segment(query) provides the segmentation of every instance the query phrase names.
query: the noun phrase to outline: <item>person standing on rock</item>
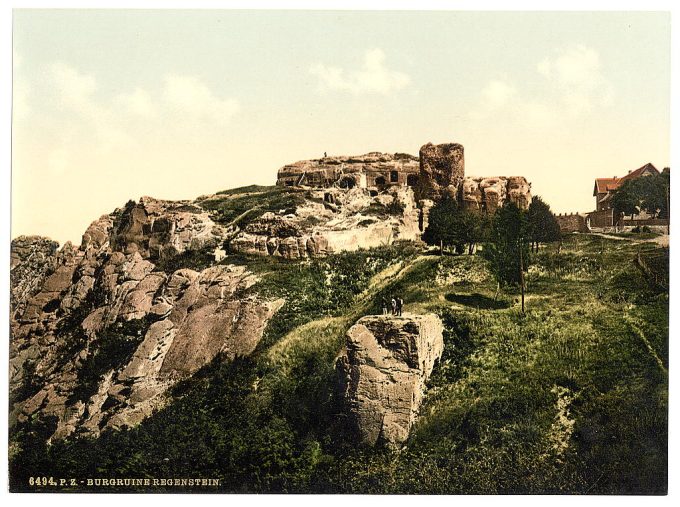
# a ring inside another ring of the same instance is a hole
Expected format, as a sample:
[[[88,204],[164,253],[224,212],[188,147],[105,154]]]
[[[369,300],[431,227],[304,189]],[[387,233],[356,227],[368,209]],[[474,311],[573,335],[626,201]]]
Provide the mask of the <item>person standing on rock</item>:
[[[392,314],[392,315],[396,315],[397,313],[397,305],[396,298],[393,296],[391,300]]]
[[[396,300],[396,312],[398,316],[402,316],[403,300],[401,297],[397,297]]]
[[[388,304],[387,299],[383,296],[381,301],[382,307],[382,313],[383,315],[387,315],[388,313]]]

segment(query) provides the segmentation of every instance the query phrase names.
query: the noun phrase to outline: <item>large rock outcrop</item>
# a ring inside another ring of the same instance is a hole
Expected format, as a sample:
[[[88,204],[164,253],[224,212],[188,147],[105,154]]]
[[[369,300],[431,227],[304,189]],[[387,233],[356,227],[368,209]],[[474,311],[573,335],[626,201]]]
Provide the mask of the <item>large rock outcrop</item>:
[[[443,350],[443,326],[436,314],[422,315],[406,315],[399,317],[388,315],[375,315],[363,317],[347,331],[345,349],[336,362],[340,391],[349,417],[356,430],[359,443],[367,445],[385,444],[389,446],[397,446],[405,441],[416,418],[422,401],[425,383]]]
[[[530,185],[524,177],[518,176],[500,177],[467,177],[463,180],[462,189],[462,205],[464,209],[484,211],[491,214],[508,201],[512,202],[522,209],[527,209],[531,201]]]
[[[182,252],[211,245],[220,235],[207,213],[194,206],[145,198],[92,222],[79,249],[68,243],[55,253],[56,244],[42,238],[17,238],[12,245],[13,286],[10,353],[10,423],[22,422],[37,416],[57,422],[51,438],[63,438],[75,433],[98,435],[103,429],[133,426],[167,402],[167,389],[219,356],[227,359],[252,353],[272,315],[282,306],[284,300],[267,300],[249,290],[259,279],[244,267],[224,264],[214,265],[201,270],[181,269],[171,272],[161,271],[153,261]]]
[[[398,240],[419,240],[421,232],[419,225],[420,214],[411,188],[394,186],[374,196],[366,189],[357,188],[347,189],[333,188],[311,191],[311,199],[300,205],[291,213],[285,215],[268,212],[244,227],[229,242],[229,252],[275,256],[290,259],[299,259],[321,257],[331,253],[383,246]]]
[[[131,202],[115,217],[110,226],[111,249],[125,253],[139,252],[143,258],[153,260],[171,257],[188,250],[196,250],[204,247],[217,246],[226,235],[225,231],[211,219],[207,211],[189,201],[170,201],[160,200],[149,197],[142,197],[138,203]],[[82,241],[85,246],[92,242],[101,243],[107,236],[100,231],[107,228],[106,218],[103,217],[87,230]]]

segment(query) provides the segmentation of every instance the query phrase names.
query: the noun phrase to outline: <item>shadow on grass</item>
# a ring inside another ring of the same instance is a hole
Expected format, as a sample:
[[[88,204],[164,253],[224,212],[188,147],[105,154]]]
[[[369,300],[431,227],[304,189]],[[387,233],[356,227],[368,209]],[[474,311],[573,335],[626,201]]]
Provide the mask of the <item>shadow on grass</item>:
[[[496,300],[478,293],[470,294],[460,294],[450,293],[445,296],[446,300],[463,305],[483,309],[504,309],[510,306],[507,301],[500,300]]]

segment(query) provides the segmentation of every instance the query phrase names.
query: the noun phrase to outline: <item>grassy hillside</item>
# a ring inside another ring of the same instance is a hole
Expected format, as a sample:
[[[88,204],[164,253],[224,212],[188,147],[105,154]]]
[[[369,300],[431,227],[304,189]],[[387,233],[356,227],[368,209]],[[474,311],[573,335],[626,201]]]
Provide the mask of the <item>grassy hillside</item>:
[[[11,472],[14,489],[26,489],[27,474],[66,477],[220,477],[223,491],[249,492],[464,493],[664,493],[667,480],[668,294],[654,284],[649,284],[633,262],[638,253],[658,260],[655,244],[577,235],[567,238],[559,255],[551,246],[536,255],[528,276],[527,314],[521,315],[517,294],[504,293],[494,302],[495,283],[478,256],[431,256],[408,244],[337,255],[305,263],[263,258],[231,258],[261,274],[262,282],[251,289],[267,295],[285,297],[288,302],[270,323],[255,355],[227,363],[215,362],[173,390],[174,402],[132,430],[105,433],[99,440],[76,439],[47,446],[40,440],[48,421],[33,421],[13,437]],[[397,293],[405,300],[405,312],[437,312],[445,323],[445,353],[433,374],[419,420],[404,450],[356,449],[350,444],[335,394],[334,360],[341,348],[345,331],[362,315],[377,312],[381,296]]]

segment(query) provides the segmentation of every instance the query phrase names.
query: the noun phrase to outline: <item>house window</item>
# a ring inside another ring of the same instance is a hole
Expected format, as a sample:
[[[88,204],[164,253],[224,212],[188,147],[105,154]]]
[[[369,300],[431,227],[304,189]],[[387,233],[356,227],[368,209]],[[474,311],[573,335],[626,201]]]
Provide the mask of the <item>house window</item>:
[[[390,176],[390,182],[395,183],[399,181],[399,176],[398,171],[391,171]]]
[[[414,186],[417,184],[418,180],[418,176],[412,174],[407,176],[407,186]]]
[[[381,186],[386,184],[386,181],[384,177],[382,176],[380,176],[375,179],[375,185],[377,186]]]

